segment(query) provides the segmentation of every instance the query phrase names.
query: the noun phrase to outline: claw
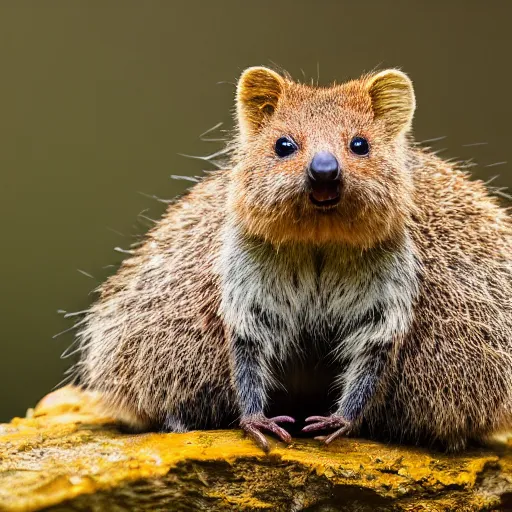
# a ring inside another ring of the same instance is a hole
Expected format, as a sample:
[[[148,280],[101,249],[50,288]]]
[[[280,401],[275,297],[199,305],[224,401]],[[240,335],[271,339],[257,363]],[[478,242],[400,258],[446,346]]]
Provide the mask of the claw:
[[[295,419],[289,416],[283,416],[277,416],[269,419],[269,421],[274,422],[282,422],[295,423]]]
[[[283,422],[294,423],[295,421],[292,417],[286,416],[279,416],[271,418],[267,418],[263,415],[255,415],[241,418],[240,425],[244,432],[252,438],[260,448],[267,452],[271,449],[266,438],[260,430],[266,430],[276,435],[279,439],[288,444],[292,439],[289,433],[276,423]]]
[[[302,429],[303,432],[310,432],[319,430],[336,429],[333,433],[327,436],[318,436],[314,438],[322,441],[326,444],[330,444],[335,439],[350,432],[352,427],[352,423],[341,416],[334,414],[330,416],[313,416],[309,417],[304,421],[311,423]]]
[[[263,451],[267,453],[271,450],[268,442],[266,438],[261,431],[257,428],[251,425],[246,425],[242,427],[245,433],[251,437],[255,442]]]

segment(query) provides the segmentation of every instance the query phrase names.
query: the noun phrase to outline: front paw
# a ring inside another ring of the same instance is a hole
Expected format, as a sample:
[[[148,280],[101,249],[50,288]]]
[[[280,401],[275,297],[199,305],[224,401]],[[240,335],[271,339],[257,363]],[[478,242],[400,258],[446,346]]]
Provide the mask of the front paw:
[[[267,418],[262,414],[254,414],[256,415],[243,416],[240,421],[240,426],[246,434],[250,436],[255,441],[258,446],[266,452],[270,451],[270,447],[266,438],[261,431],[266,430],[273,433],[285,443],[290,443],[292,439],[289,433],[278,425],[279,422],[285,422],[294,423],[294,419],[288,416],[279,416],[271,418]]]
[[[352,422],[339,415],[333,414],[329,416],[314,416],[308,417],[305,421],[309,424],[301,430],[304,432],[310,432],[320,430],[326,430],[337,429],[333,433],[327,436],[318,436],[314,438],[320,440],[329,445],[332,441],[340,436],[350,433],[352,429]]]

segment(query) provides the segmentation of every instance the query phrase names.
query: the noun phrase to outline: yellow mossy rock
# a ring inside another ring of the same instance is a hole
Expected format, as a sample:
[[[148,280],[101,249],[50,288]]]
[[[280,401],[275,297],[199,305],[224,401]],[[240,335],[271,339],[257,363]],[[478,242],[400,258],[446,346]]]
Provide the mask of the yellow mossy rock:
[[[452,456],[420,449],[386,445],[359,439],[342,439],[326,447],[314,440],[302,439],[287,447],[277,442],[269,456],[263,453],[239,431],[199,431],[183,434],[123,434],[105,417],[100,414],[93,394],[66,387],[47,396],[24,418],[14,418],[11,423],[0,425],[0,511],[23,512],[43,510],[54,511],[147,511],[192,510],[375,511],[453,511],[512,510],[512,452],[504,442],[496,446]]]

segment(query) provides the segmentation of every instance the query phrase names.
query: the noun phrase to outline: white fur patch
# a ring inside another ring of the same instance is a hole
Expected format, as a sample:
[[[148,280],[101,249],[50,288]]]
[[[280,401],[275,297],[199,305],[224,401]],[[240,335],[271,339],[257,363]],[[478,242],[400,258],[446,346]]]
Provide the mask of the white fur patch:
[[[364,251],[337,245],[327,246],[321,249],[308,245],[284,245],[276,247],[244,237],[237,228],[230,226],[225,231],[219,271],[222,279],[222,291],[221,314],[227,326],[242,337],[259,341],[264,349],[264,360],[284,360],[293,349],[299,353],[304,349],[300,345],[304,333],[309,333],[315,341],[322,338],[322,333],[338,333],[331,342],[333,355],[342,359],[356,360],[372,344],[384,345],[407,332],[412,321],[414,301],[418,294],[418,276],[419,270],[411,240],[407,237],[400,248],[391,253],[380,249]],[[345,382],[352,380],[356,375],[339,376]],[[348,368],[353,372],[359,367],[356,363]]]

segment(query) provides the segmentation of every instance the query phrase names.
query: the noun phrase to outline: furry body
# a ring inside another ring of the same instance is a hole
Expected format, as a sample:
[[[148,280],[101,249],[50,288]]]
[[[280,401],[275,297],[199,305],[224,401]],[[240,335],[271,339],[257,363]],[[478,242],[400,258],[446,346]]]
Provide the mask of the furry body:
[[[79,336],[83,355],[76,369],[83,384],[102,391],[110,412],[133,426],[177,431],[224,426],[273,411],[302,419],[309,414],[335,414],[350,422],[350,431],[393,440],[434,444],[455,450],[511,424],[512,407],[512,220],[478,181],[472,181],[455,166],[413,146],[404,134],[408,126],[398,129],[387,119],[378,88],[369,107],[365,94],[368,77],[327,95],[324,90],[283,82],[271,119],[258,120],[239,110],[240,135],[230,168],[211,174],[174,204],[142,245],[102,287],[99,301],[91,307]],[[304,195],[303,170],[311,154],[306,148],[320,143],[338,153],[346,174],[340,206],[323,210],[312,207]],[[374,154],[364,163],[341,154],[332,126],[347,130],[354,122],[374,140]],[[267,143],[285,130],[305,139],[295,165],[265,157]],[[265,101],[272,101],[274,74],[265,77]],[[239,106],[254,106],[239,93]],[[292,121],[282,124],[292,111]]]

